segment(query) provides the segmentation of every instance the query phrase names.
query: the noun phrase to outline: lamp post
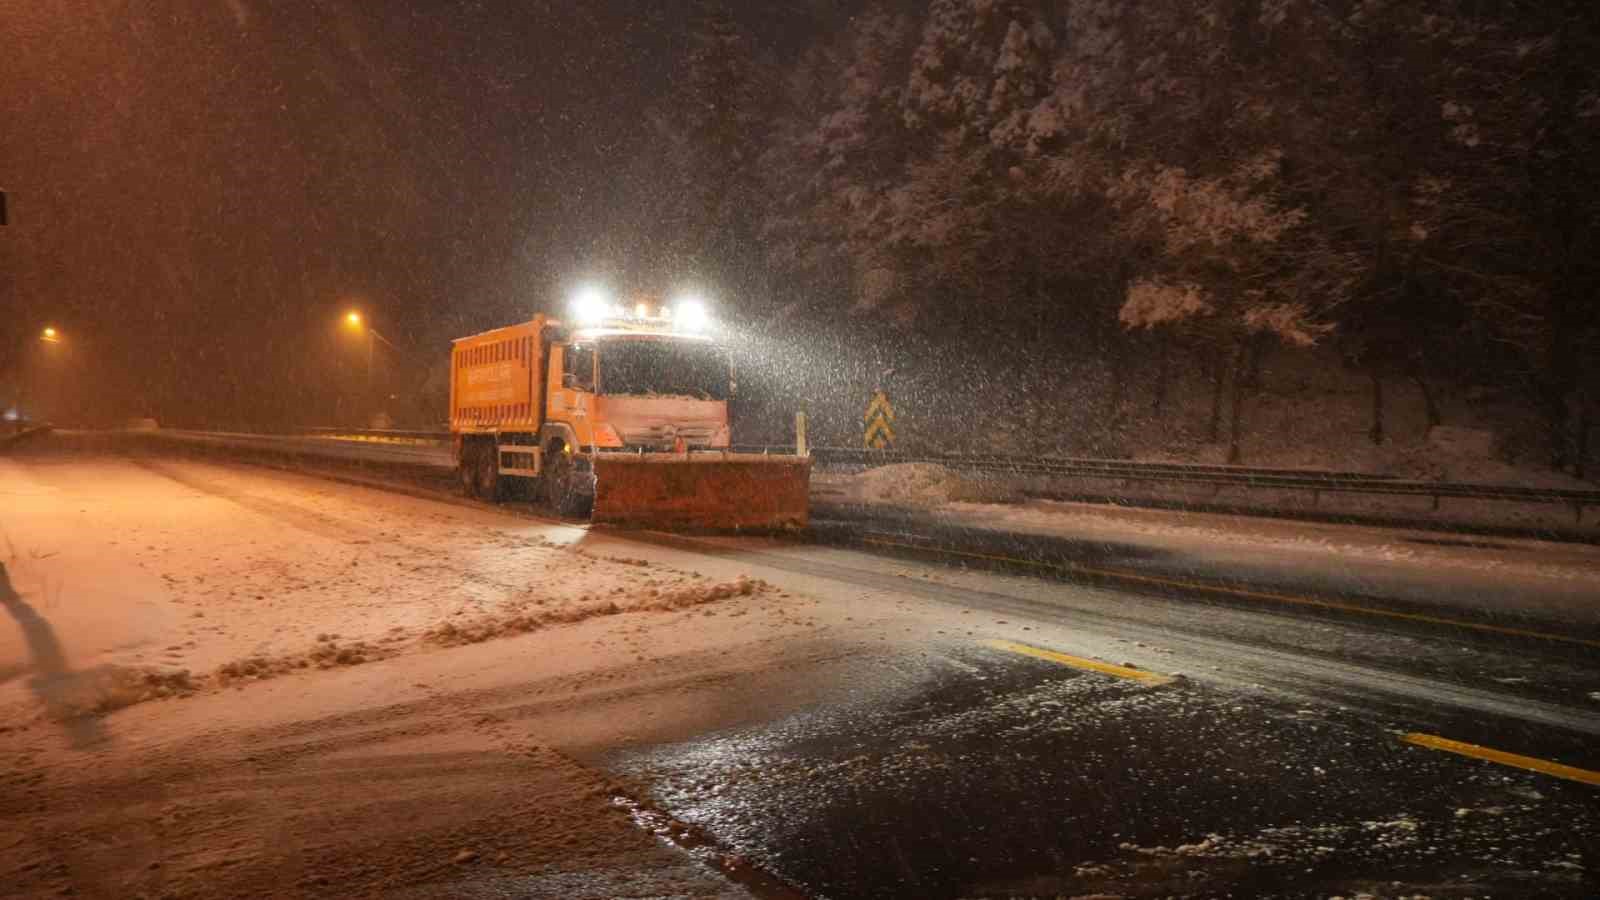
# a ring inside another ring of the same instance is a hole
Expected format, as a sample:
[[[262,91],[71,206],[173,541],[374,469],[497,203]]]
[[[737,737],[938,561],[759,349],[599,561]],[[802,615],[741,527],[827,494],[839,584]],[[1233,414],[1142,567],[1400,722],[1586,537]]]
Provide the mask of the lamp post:
[[[42,353],[44,348],[40,348],[35,351],[24,354],[21,360],[22,365],[17,373],[17,396],[14,404],[17,416],[15,428],[19,433],[24,427],[25,417],[32,418],[26,405],[29,399],[31,381],[40,380],[40,373],[43,368]],[[56,327],[47,325],[41,329],[37,338],[39,344],[60,345],[63,341],[63,335]]]
[[[397,355],[402,354],[401,349],[368,323],[359,311],[351,310],[344,315],[344,322],[349,327],[364,332],[366,339],[366,391],[369,404],[374,395],[375,344],[381,342]]]
[[[369,391],[372,387],[374,359],[374,341],[380,341],[397,354],[402,353],[401,349],[369,324],[366,324],[361,314],[356,311],[349,311],[345,317],[345,322],[351,327],[364,331],[367,337],[367,379]]]

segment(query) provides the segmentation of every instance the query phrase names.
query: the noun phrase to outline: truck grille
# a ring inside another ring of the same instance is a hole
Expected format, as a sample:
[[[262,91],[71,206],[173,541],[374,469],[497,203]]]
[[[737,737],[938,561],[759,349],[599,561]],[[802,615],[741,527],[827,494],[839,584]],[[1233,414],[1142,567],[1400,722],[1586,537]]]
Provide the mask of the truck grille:
[[[688,447],[701,447],[710,446],[717,430],[714,426],[685,426],[661,425],[648,427],[636,427],[621,431],[620,436],[626,445],[631,446],[658,449],[671,449],[677,439],[682,439]]]

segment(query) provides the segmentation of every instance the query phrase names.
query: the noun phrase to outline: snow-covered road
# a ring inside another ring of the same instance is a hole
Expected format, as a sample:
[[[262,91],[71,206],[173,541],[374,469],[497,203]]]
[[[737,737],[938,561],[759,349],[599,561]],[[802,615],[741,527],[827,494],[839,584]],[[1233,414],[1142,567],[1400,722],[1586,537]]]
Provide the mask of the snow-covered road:
[[[278,471],[179,459],[37,455],[0,459],[0,516],[12,627],[0,632],[0,877],[20,896],[454,896],[780,896],[774,877],[826,896],[948,896],[999,891],[1165,893],[1190,876],[1213,891],[1251,883],[1289,894],[1368,890],[1385,871],[1409,893],[1451,878],[1480,891],[1519,885],[1551,895],[1583,896],[1595,868],[1592,786],[1402,744],[1394,733],[1425,732],[1594,771],[1600,688],[1594,660],[1425,633],[1099,589],[776,541],[611,534],[523,513],[409,496]],[[1248,881],[1241,862],[1268,845],[1278,855],[1267,881]],[[657,809],[668,842],[638,828],[629,799]],[[1155,687],[1125,680],[1117,671],[1180,676]],[[1070,834],[1037,823],[1072,808]],[[1563,823],[1588,831],[1574,840],[1552,838]]]

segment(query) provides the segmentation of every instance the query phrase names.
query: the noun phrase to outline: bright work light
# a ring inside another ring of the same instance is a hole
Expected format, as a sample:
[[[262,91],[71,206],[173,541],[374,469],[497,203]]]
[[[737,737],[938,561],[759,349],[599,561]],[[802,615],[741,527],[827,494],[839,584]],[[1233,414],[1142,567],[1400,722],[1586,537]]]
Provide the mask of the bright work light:
[[[582,325],[599,325],[608,314],[609,305],[609,296],[603,288],[595,285],[585,285],[575,293],[572,303],[572,313],[575,320]]]
[[[710,324],[710,318],[704,302],[697,297],[681,297],[674,305],[673,321],[676,327],[681,330],[693,332],[698,332],[707,330]]]

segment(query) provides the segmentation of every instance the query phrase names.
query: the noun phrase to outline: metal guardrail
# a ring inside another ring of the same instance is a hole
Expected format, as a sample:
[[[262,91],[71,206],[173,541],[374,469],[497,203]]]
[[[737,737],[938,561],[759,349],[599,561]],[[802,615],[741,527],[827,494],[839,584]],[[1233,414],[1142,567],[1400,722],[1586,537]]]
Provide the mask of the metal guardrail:
[[[954,469],[1021,476],[1192,484],[1253,489],[1311,491],[1313,507],[1322,493],[1334,493],[1430,497],[1436,510],[1444,498],[1570,505],[1579,524],[1586,509],[1600,506],[1600,490],[1533,488],[1508,485],[1410,480],[1384,474],[1333,472],[1322,470],[1079,458],[1049,458],[996,454],[922,454],[900,451],[834,447],[813,447],[809,452],[817,465],[825,467],[870,467],[900,463],[931,463]],[[291,434],[357,441],[388,442],[443,442],[450,439],[449,431],[320,427],[295,430]],[[796,449],[791,445],[733,445],[730,452],[792,455]]]
[[[351,429],[328,427],[307,428],[298,433],[334,438],[359,439],[379,439],[433,441],[444,442],[451,438],[450,431],[387,429]]]
[[[991,454],[915,454],[898,451],[819,447],[813,449],[812,453],[827,465],[879,465],[903,462],[931,462],[943,465],[997,471],[1053,472],[1058,471],[1084,472],[1095,471],[1122,473],[1192,475],[1215,475],[1231,480],[1243,478],[1300,478],[1320,481],[1369,482],[1389,483],[1399,480],[1396,476],[1365,473],[1338,473],[1325,470],[1273,468],[1197,463],[1153,462],[1083,458],[1057,458]]]
[[[339,434],[332,437],[301,432],[288,434],[280,432],[275,434],[244,431],[201,431],[177,429],[162,429],[158,431],[140,432],[144,437],[227,447],[257,448],[295,455],[312,455],[351,461],[451,469],[456,465],[449,448],[439,447],[436,441],[343,439]]]
[[[18,446],[27,441],[49,434],[54,428],[50,425],[38,425],[29,427],[10,433],[0,433],[0,450],[4,450],[14,446]]]
[[[1119,460],[1055,459],[993,455],[936,455],[843,448],[814,448],[811,453],[820,465],[882,465],[896,463],[925,462],[957,469],[1016,475],[1130,481],[1171,482],[1264,489],[1306,490],[1312,492],[1314,505],[1322,492],[1431,497],[1436,510],[1442,497],[1569,505],[1579,523],[1586,508],[1600,506],[1600,491],[1524,487],[1505,485],[1408,480],[1386,475],[1176,463],[1151,463]]]

